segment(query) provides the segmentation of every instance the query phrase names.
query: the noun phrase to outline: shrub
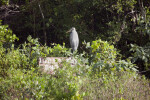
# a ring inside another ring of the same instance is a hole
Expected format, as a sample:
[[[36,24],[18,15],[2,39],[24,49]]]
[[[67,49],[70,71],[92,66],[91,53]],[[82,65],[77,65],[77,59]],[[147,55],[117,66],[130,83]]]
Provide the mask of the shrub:
[[[39,75],[37,75],[39,74],[33,71],[37,71],[33,68],[29,71],[17,69],[15,69],[12,67],[10,68],[9,68],[8,72],[9,74],[7,78],[6,77],[4,81],[1,81],[0,90],[1,90],[0,92],[2,96],[1,95],[1,99],[17,99],[15,98],[21,99],[34,98],[32,99],[37,98],[42,98],[44,93],[44,88],[46,87],[44,87],[47,81],[46,82],[46,78],[49,76],[45,77],[43,77]]]
[[[65,68],[59,70],[56,76],[47,75],[41,74],[37,72],[37,69],[32,68],[32,69],[27,71],[25,70],[16,69],[12,67],[8,69],[8,77],[4,79],[5,78],[0,78],[0,93],[1,97],[0,99],[45,99],[43,100],[52,99],[58,100],[63,99],[67,99],[69,100],[73,98],[82,98],[82,97],[79,93],[79,89],[81,82],[82,81],[80,76],[74,76],[76,74],[77,68],[75,71],[74,69],[76,68],[71,67],[70,68],[68,64],[64,64],[68,66],[64,66]],[[72,73],[71,70],[74,70]],[[72,75],[73,73],[74,75]]]
[[[143,84],[147,84],[147,80],[140,78],[140,80],[136,77],[140,77],[135,73],[135,65],[129,60],[122,60],[114,46],[109,44],[109,43],[104,41],[98,40],[93,41],[91,45],[89,43],[85,43],[88,50],[86,50],[82,53],[78,54],[79,53],[73,54],[72,58],[77,60],[77,63],[73,66],[69,63],[63,61],[61,67],[57,69],[55,75],[41,74],[38,70],[38,66],[37,61],[38,57],[67,57],[72,55],[69,49],[65,48],[65,43],[62,47],[59,43],[52,46],[54,47],[42,46],[38,41],[38,39],[33,39],[30,35],[27,39],[28,41],[23,44],[19,47],[15,49],[13,46],[10,48],[5,48],[1,47],[0,54],[0,65],[1,69],[0,86],[0,93],[1,99],[42,99],[46,100],[48,99],[61,100],[65,99],[69,100],[96,99],[111,99],[109,98],[118,99],[122,99],[120,98],[127,99],[136,98],[134,95],[140,96],[134,92],[135,90],[134,80],[138,81],[137,85],[142,87],[144,92],[144,88],[145,89],[149,90],[139,83],[143,81],[142,85]],[[130,87],[133,94],[127,97],[129,91],[125,89]],[[133,84],[134,86],[128,87],[129,84]],[[128,83],[129,80],[132,83]],[[145,91],[142,95],[144,95]]]
[[[150,48],[150,43],[147,43],[146,45],[142,47],[140,46],[131,44],[131,48],[130,51],[134,53],[131,55],[134,55],[130,58],[132,58],[132,61],[133,63],[139,60],[142,60],[145,65],[145,68],[143,69],[148,69],[150,65],[150,50],[149,46]]]
[[[11,44],[12,43],[17,39],[18,41],[18,37],[16,37],[16,35],[12,33],[12,30],[8,28],[8,25],[2,25],[1,23],[1,19],[0,22],[0,46],[5,45]]]
[[[97,73],[99,74],[105,72],[103,73],[107,72],[112,73],[114,71],[137,71],[136,69],[136,65],[132,64],[130,60],[129,59],[127,60],[121,60],[121,57],[117,51],[114,47],[114,46],[109,44],[108,42],[104,41],[103,41],[99,39],[100,40],[97,40],[93,41],[91,45],[89,44],[91,43],[84,43],[89,52],[87,55],[88,59],[89,57],[89,62],[92,67],[93,72],[94,73],[92,74]]]
[[[86,78],[83,83],[79,91],[82,93],[84,92],[85,94],[86,95],[82,98],[85,100],[108,100],[112,99],[117,100],[138,100],[146,100],[150,98],[149,91],[150,89],[148,85],[149,81],[145,79],[146,78],[140,76],[135,73],[127,72],[123,71],[125,72],[118,72],[114,74],[102,74],[104,75],[98,78]]]
[[[84,66],[78,66],[72,67],[67,63],[64,62],[62,69],[58,69],[56,75],[51,75],[41,74],[37,72],[37,69],[33,68],[32,69],[27,71],[25,70],[15,69],[11,67],[8,71],[9,74],[7,78],[0,78],[0,95],[2,100],[5,99],[41,99],[45,100],[49,99],[58,100],[84,100],[82,99],[87,100],[112,99],[139,99],[143,100],[144,99],[149,98],[149,92],[150,88],[148,88],[148,82],[143,76],[143,78],[132,72],[126,72],[128,71],[109,73],[104,73],[99,77],[92,76],[92,77],[87,74],[86,75],[81,73],[82,71],[81,67],[84,69]]]

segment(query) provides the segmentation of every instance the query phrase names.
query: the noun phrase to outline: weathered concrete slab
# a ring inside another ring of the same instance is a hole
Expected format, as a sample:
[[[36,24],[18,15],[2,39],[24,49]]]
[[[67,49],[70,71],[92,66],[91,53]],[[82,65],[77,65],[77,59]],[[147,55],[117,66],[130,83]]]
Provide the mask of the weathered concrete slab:
[[[72,57],[39,57],[38,61],[40,68],[41,66],[41,71],[46,73],[49,74],[55,74],[55,71],[53,70],[60,68],[58,67],[62,67],[62,62],[64,61],[69,62],[72,66],[76,64],[78,62],[76,60],[71,58]]]

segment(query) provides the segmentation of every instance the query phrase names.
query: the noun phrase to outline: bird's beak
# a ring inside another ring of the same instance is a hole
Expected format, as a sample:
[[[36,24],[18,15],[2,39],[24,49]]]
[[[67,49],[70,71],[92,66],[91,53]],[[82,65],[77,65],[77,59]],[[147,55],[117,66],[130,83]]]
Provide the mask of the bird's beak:
[[[66,32],[66,33],[70,33],[71,31],[71,29]]]

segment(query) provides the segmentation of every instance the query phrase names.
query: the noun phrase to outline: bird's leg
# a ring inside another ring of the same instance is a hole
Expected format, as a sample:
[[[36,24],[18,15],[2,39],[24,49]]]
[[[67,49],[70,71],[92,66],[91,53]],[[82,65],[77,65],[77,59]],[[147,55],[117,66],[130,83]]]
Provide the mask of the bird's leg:
[[[77,54],[77,50],[76,50],[74,51],[73,52],[73,60],[74,66],[76,63],[75,55]]]

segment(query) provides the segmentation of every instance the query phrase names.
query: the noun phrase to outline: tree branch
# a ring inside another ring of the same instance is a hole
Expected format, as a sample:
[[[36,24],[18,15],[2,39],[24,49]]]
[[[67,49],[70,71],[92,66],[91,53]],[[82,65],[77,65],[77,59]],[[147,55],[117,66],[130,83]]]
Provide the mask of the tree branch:
[[[40,5],[39,1],[38,0],[38,4],[40,11],[43,21],[43,30],[45,42],[46,45],[47,43],[47,37],[46,29],[45,25],[46,27],[45,22],[45,18]]]

